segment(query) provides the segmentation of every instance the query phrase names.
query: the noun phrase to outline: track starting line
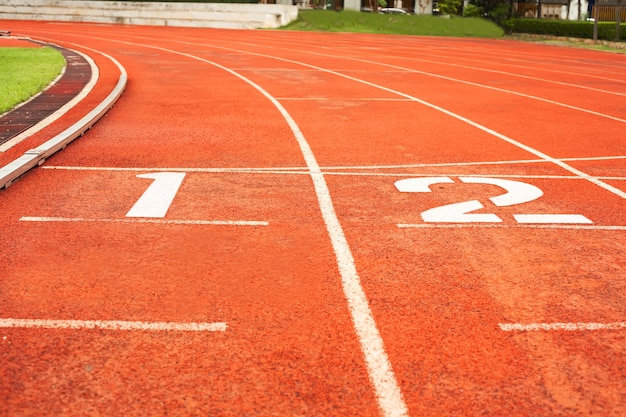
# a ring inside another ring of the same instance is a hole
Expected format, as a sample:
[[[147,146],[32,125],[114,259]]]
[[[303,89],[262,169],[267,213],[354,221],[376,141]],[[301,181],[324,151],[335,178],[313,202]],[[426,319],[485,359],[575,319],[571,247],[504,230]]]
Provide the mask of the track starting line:
[[[218,225],[233,226],[268,226],[269,222],[263,221],[225,220],[167,220],[143,218],[139,219],[104,219],[82,218],[48,217],[42,217],[26,216],[20,218],[20,221],[27,222],[94,222],[117,223],[145,223],[164,224],[187,225]]]
[[[132,321],[71,320],[29,319],[18,319],[8,318],[0,320],[0,328],[35,328],[58,329],[97,329],[123,331],[137,330],[142,331],[180,331],[203,332],[225,332],[228,324],[224,322],[202,323],[152,322]],[[584,323],[530,323],[526,324],[516,323],[498,323],[498,327],[503,331],[509,332],[518,331],[579,331],[602,330],[626,330],[626,322],[598,323],[594,322]]]

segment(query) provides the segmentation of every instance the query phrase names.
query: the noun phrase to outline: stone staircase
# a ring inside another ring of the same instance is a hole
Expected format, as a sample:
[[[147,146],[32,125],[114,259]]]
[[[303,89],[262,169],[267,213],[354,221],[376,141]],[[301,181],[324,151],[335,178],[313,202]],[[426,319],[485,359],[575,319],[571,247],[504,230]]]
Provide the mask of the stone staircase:
[[[276,28],[286,25],[297,18],[299,8],[291,5],[291,0],[278,0],[288,2],[288,4],[256,4],[210,3],[150,2],[103,1],[35,0],[1,0],[0,5],[0,19],[9,20],[35,20],[106,23],[136,25],[224,28],[239,29]]]

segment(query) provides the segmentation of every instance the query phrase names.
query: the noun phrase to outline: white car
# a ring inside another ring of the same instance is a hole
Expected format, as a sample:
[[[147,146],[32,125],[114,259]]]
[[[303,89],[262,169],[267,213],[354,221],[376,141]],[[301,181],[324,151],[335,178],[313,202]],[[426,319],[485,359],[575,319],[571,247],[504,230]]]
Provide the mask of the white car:
[[[399,8],[382,8],[381,10],[380,8],[380,13],[387,14],[411,14],[406,11],[406,10]]]

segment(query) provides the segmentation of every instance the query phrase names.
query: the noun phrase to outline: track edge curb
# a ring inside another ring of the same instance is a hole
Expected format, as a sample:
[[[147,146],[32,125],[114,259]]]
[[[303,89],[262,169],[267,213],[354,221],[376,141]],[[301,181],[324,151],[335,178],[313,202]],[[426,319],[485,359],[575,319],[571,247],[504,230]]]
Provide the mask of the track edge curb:
[[[115,87],[103,101],[86,115],[77,122],[62,132],[38,147],[27,151],[24,154],[0,169],[0,189],[7,189],[13,182],[31,169],[44,163],[45,159],[57,152],[63,149],[70,143],[81,136],[106,114],[114,105],[124,92],[128,78],[127,73],[123,66],[116,60],[112,57],[108,56],[117,66],[120,71],[120,76]]]

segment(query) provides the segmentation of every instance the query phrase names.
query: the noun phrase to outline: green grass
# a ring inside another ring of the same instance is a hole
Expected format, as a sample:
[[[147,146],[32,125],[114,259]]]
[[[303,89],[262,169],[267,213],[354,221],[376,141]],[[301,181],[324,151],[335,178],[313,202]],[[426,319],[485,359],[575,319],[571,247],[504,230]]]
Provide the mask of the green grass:
[[[478,18],[465,18],[453,16],[449,18],[426,15],[390,15],[374,13],[365,13],[353,11],[301,10],[297,20],[282,28],[289,30],[333,32],[349,32],[387,34],[433,36],[474,37],[494,38],[504,36],[504,31],[493,22]]]
[[[20,103],[25,101],[42,90],[54,79],[60,74],[65,65],[65,61],[61,53],[55,49],[49,47],[41,48],[0,48],[0,114],[4,113]]]

